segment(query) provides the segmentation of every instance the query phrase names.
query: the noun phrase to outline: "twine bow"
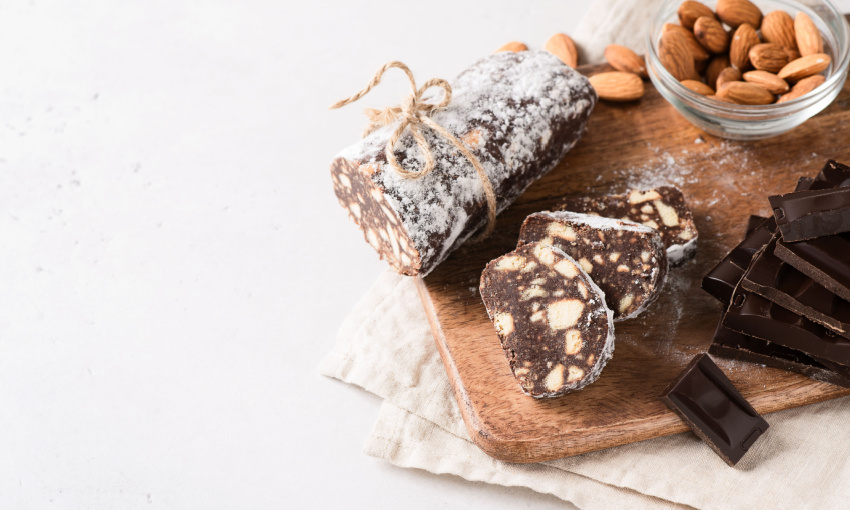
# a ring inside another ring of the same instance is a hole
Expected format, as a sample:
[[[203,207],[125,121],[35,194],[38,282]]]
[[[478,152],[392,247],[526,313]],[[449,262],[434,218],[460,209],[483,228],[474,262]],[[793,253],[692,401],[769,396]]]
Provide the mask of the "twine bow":
[[[478,159],[460,140],[430,118],[430,114],[447,106],[451,102],[452,92],[450,84],[442,79],[431,79],[418,89],[411,71],[403,62],[393,61],[385,64],[378,70],[365,88],[348,98],[333,104],[329,109],[336,109],[359,100],[380,83],[384,73],[391,68],[399,68],[407,75],[413,93],[404,99],[400,106],[388,107],[383,110],[367,109],[366,113],[369,119],[369,123],[362,136],[364,137],[381,127],[400,121],[390,137],[385,148],[385,152],[388,164],[401,176],[408,179],[419,179],[429,174],[436,167],[433,154],[421,131],[421,126],[426,126],[450,142],[469,160],[481,180],[488,207],[488,224],[477,240],[485,238],[494,230],[496,217],[496,200],[492,184]],[[419,171],[409,171],[400,165],[394,153],[394,148],[405,130],[409,130],[417,143],[425,159],[425,166]],[[442,88],[445,93],[442,101],[436,104],[423,101],[422,96],[431,87]]]

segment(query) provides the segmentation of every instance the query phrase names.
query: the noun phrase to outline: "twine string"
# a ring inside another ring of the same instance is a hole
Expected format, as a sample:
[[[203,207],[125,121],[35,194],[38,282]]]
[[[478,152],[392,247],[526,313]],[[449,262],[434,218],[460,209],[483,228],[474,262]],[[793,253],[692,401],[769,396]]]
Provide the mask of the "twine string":
[[[480,240],[489,236],[495,227],[497,205],[493,187],[479,160],[460,140],[430,118],[432,113],[448,106],[452,97],[452,88],[444,79],[431,79],[418,89],[412,73],[403,62],[393,61],[381,66],[366,86],[361,91],[332,105],[329,109],[336,109],[357,101],[367,94],[380,83],[384,72],[396,67],[405,73],[410,83],[412,93],[402,101],[401,105],[388,107],[382,110],[367,109],[366,113],[369,123],[361,136],[365,137],[377,129],[399,121],[398,125],[390,137],[385,148],[385,155],[390,166],[401,176],[408,179],[419,179],[433,171],[435,164],[433,153],[422,133],[420,127],[425,126],[448,141],[465,157],[469,160],[481,180],[488,208],[488,222],[484,230],[475,240]],[[402,167],[396,158],[394,148],[406,130],[409,130],[425,159],[425,166],[420,171],[411,171]],[[423,100],[422,95],[433,86],[444,90],[443,99],[438,103],[428,103]]]

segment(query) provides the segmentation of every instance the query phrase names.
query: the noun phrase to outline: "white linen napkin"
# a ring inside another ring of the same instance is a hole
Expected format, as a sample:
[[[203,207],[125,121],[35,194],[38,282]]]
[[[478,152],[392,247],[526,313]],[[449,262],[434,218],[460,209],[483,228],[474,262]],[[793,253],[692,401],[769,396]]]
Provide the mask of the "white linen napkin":
[[[850,463],[847,458],[850,430],[845,424],[850,416],[850,397],[766,415],[771,428],[738,465],[732,469],[690,432],[539,464],[512,464],[494,460],[477,448],[469,439],[412,279],[387,270],[344,321],[334,348],[320,364],[320,373],[360,387],[385,399],[373,432],[363,451],[399,466],[457,475],[467,479],[508,486],[524,486],[539,492],[552,494],[583,509],[624,508],[683,508],[718,509],[850,507]],[[643,39],[649,18],[661,1],[596,0],[573,37],[582,48],[583,62],[600,61],[606,44],[617,43],[644,53]]]

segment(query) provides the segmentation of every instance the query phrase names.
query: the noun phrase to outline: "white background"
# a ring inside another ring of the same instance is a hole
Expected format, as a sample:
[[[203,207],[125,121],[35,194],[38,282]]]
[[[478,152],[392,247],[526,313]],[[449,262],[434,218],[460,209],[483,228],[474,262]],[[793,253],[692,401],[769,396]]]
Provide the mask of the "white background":
[[[398,59],[408,63],[421,83],[432,77],[452,78],[467,65],[513,38],[539,48],[553,32],[574,30],[586,10],[587,2],[513,1],[348,2],[236,1],[32,1],[0,2],[0,508],[564,508],[561,501],[526,490],[469,483],[457,478],[397,468],[359,453],[377,415],[379,399],[316,373],[316,365],[333,345],[338,325],[384,268],[334,199],[327,168],[334,154],[357,139],[363,126],[362,108],[392,104],[408,92],[403,80],[392,74],[376,93],[357,105],[329,113],[326,106],[359,90],[382,62]]]

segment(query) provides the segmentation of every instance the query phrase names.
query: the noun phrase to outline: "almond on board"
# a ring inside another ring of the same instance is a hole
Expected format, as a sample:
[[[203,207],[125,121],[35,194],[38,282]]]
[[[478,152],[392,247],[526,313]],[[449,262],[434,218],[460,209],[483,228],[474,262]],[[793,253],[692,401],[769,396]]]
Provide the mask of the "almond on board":
[[[505,44],[499,48],[493,53],[496,53],[505,51],[514,52],[519,52],[528,50],[528,47],[524,43],[512,41]]]
[[[638,75],[632,73],[616,71],[595,74],[588,79],[600,98],[609,101],[631,101],[641,98],[645,92],[644,83]]]
[[[623,46],[613,44],[606,47],[605,52],[605,57],[609,64],[619,71],[635,73],[643,78],[648,78],[644,57],[638,55],[630,49]]]
[[[568,35],[561,33],[556,33],[544,44],[544,49],[555,55],[566,64],[574,68],[578,66],[578,55],[574,41]]]

